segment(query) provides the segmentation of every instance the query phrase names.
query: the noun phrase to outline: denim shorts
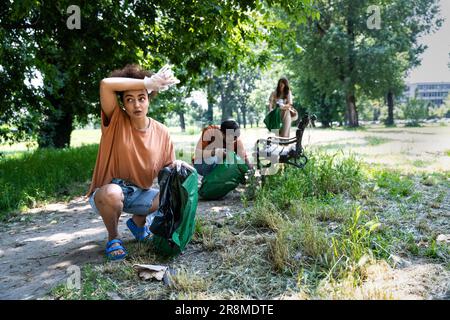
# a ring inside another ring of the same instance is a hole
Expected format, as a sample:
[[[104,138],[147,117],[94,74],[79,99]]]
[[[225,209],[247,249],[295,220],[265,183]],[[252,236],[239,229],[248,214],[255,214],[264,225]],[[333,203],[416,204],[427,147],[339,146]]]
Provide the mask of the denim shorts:
[[[116,184],[120,186],[122,190],[124,196],[123,207],[123,212],[139,215],[146,216],[150,214],[150,209],[152,206],[154,198],[159,194],[159,190],[154,188],[146,189],[142,189],[135,185],[125,181],[121,179],[113,178],[110,184]],[[97,187],[90,197],[89,202],[94,211],[98,214],[100,214],[95,204],[94,197],[99,188]]]

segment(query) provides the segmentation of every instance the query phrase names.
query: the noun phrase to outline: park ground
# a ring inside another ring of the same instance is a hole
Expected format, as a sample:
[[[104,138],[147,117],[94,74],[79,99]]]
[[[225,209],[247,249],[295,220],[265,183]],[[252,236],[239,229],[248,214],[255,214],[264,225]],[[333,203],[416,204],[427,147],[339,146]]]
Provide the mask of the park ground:
[[[450,125],[443,123],[414,128],[371,126],[358,130],[308,128],[304,136],[304,146],[312,155],[312,184],[326,188],[335,183],[334,196],[326,201],[315,193],[303,194],[301,203],[292,195],[280,195],[287,199],[284,203],[273,200],[266,190],[256,189],[254,182],[240,187],[223,199],[215,201],[199,201],[195,235],[184,253],[176,258],[165,258],[158,255],[150,245],[135,243],[125,225],[128,214],[122,216],[120,230],[131,258],[121,263],[106,262],[103,255],[106,233],[100,217],[94,213],[81,193],[50,203],[37,203],[33,207],[16,213],[0,224],[0,299],[197,299],[239,298],[254,299],[450,299]],[[176,271],[172,285],[168,287],[160,281],[141,281],[132,267],[136,263],[168,265]],[[171,129],[178,156],[187,160],[198,138],[198,132],[179,133],[177,129]],[[76,130],[72,137],[72,147],[99,142],[99,130]],[[68,268],[73,265],[81,267],[82,290],[67,289]],[[243,131],[246,147],[251,148],[256,140],[266,135],[265,129],[248,129]],[[25,144],[0,147],[5,158],[26,150]],[[297,172],[287,169],[273,183],[295,183]],[[335,166],[322,163],[320,157],[327,160],[344,159]],[[357,192],[349,195],[343,181],[351,188],[357,185]],[[353,167],[368,173],[363,177],[356,173],[352,178]],[[315,173],[330,180],[324,183],[314,179]],[[345,254],[337,252],[336,243],[347,250]],[[259,190],[259,195],[248,195],[251,190]],[[79,190],[87,189],[88,181]]]

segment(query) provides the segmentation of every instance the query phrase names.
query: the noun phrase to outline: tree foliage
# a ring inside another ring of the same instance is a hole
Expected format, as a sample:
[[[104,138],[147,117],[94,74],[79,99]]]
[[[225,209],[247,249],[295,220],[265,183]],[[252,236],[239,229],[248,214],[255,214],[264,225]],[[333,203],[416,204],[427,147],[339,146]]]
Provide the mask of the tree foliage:
[[[28,0],[13,2],[0,12],[0,40],[1,44],[0,77],[0,97],[3,103],[0,109],[0,136],[2,140],[21,139],[32,134],[37,137],[40,147],[63,147],[69,145],[74,119],[79,123],[86,122],[89,114],[99,114],[98,82],[114,69],[122,67],[127,63],[138,63],[156,71],[163,63],[170,62],[175,65],[177,75],[183,83],[202,85],[208,82],[208,78],[201,78],[202,72],[212,66],[221,72],[236,68],[236,62],[245,57],[256,63],[262,63],[269,58],[262,52],[258,56],[254,55],[250,45],[269,36],[264,27],[264,15],[258,10],[283,3],[309,3],[309,0],[293,1],[269,1],[269,5],[260,1],[241,0],[201,1],[158,0],[140,1],[135,0],[117,1],[71,1],[67,0],[49,1]],[[69,29],[66,23],[71,14],[66,11],[73,4],[80,6],[81,20],[81,29]],[[33,86],[28,82],[41,78],[41,86]]]
[[[435,30],[442,22],[438,17],[438,0],[380,0],[376,1],[368,0],[355,1],[345,0],[334,1],[330,0],[322,0],[317,2],[320,15],[320,21],[311,21],[305,26],[299,26],[297,35],[299,44],[304,50],[299,52],[291,51],[290,58],[291,64],[299,78],[298,83],[309,87],[308,94],[301,96],[306,104],[317,106],[321,109],[336,108],[338,112],[328,112],[329,119],[323,118],[326,123],[334,119],[331,115],[341,112],[345,115],[346,122],[351,126],[358,126],[357,97],[362,95],[371,98],[384,98],[388,92],[396,94],[403,90],[403,81],[406,71],[419,63],[420,54],[426,49],[417,42],[419,36]],[[375,28],[370,27],[371,12],[368,8],[376,4],[380,10],[380,26]],[[327,106],[327,102],[336,101],[334,105]],[[345,109],[338,109],[345,105]],[[311,97],[312,92],[317,93]]]

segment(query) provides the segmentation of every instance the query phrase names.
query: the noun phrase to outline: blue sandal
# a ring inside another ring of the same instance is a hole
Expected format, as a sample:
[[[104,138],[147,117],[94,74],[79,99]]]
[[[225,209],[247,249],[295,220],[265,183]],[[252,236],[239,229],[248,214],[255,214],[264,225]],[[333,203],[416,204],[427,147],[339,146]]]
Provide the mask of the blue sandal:
[[[137,241],[144,241],[151,238],[153,235],[149,228],[147,224],[142,227],[138,227],[131,218],[127,220],[126,224],[129,229],[132,233]]]
[[[126,256],[127,255],[127,251],[125,249],[122,245],[123,245],[122,241],[119,239],[113,239],[106,244],[106,250],[105,250],[107,258],[110,260],[115,261],[123,260]],[[111,253],[118,250],[120,250],[124,251],[124,253],[117,255],[112,255]],[[116,243],[120,244],[117,246],[111,246]]]

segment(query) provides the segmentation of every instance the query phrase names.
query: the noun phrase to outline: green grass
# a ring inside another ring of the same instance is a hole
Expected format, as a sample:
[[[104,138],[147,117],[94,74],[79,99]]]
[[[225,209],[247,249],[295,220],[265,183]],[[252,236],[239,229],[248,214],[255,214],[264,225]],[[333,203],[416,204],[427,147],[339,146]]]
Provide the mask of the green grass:
[[[101,130],[99,129],[84,129],[82,130],[76,130],[72,131],[71,136],[71,142],[70,146],[73,147],[78,147],[84,145],[93,144],[97,144],[100,142],[101,134]]]
[[[79,147],[85,145],[93,144],[97,144],[100,142],[101,134],[101,129],[78,129],[72,131],[71,136],[70,147]],[[37,149],[38,145],[36,141],[31,141],[27,142],[22,142],[11,144],[0,144],[0,154],[3,154],[7,155],[25,152],[33,151]]]
[[[378,186],[379,187],[385,189],[389,194],[391,196],[395,198],[401,198],[405,197],[410,196],[413,192],[414,183],[409,177],[401,175],[399,172],[390,170],[376,170],[372,173]]]
[[[395,222],[406,223],[401,219],[410,219],[409,225],[420,233],[430,235],[431,230],[426,225],[414,224],[415,218],[408,218],[395,210],[386,212],[384,208],[407,204],[406,212],[411,216],[417,213],[415,207],[419,206],[424,195],[416,190],[416,183],[439,187],[446,181],[446,174],[431,174],[415,177],[404,175],[399,172],[388,169],[374,169],[364,165],[353,157],[330,156],[320,153],[310,155],[310,160],[304,170],[287,169],[281,174],[269,177],[258,192],[247,219],[252,226],[274,234],[269,243],[267,257],[275,273],[287,275],[296,275],[302,292],[311,297],[320,296],[321,283],[337,283],[351,279],[354,288],[363,282],[365,275],[364,266],[367,262],[374,263],[378,260],[384,260],[395,265],[394,253],[406,251],[413,255],[444,261],[448,260],[448,250],[430,240],[428,248],[419,248],[416,240],[407,228],[399,230]],[[442,200],[442,192],[432,198],[437,202]],[[429,189],[431,195],[436,191]]]
[[[342,127],[335,127],[329,129],[336,130],[353,131],[367,131],[368,127],[367,126],[359,125],[361,126],[353,127],[346,126]]]
[[[415,167],[422,168],[429,166],[432,162],[431,161],[427,161],[419,159],[417,160],[415,160],[410,163]]]
[[[197,126],[186,126],[185,132],[182,132],[180,127],[169,127],[169,130],[171,134],[184,135],[196,135],[200,134],[201,130],[201,128]]]
[[[296,199],[304,197],[326,197],[330,195],[344,193],[354,197],[360,192],[364,177],[362,173],[362,164],[353,154],[345,158],[340,152],[330,155],[320,151],[309,155],[309,160],[307,165],[303,170],[299,170],[290,166],[286,167],[284,171],[272,176],[268,176],[267,180],[269,185],[278,186],[282,187],[271,189],[265,188],[261,190],[262,196],[266,196],[274,203],[278,203],[280,208],[289,205],[289,199]]]
[[[382,137],[372,136],[368,136],[364,138],[367,142],[369,146],[375,146],[383,144],[388,142],[392,140],[387,138]]]
[[[433,259],[439,260],[443,262],[449,262],[450,260],[450,248],[445,244],[438,244],[435,239],[432,239],[429,243],[428,247],[423,249],[420,253],[421,254],[426,257]]]
[[[19,211],[34,207],[43,202],[61,200],[66,200],[75,195],[82,195],[88,189],[97,154],[98,145],[89,145],[81,147],[57,150],[50,149],[21,153],[0,160],[0,219],[4,221]]]
[[[105,274],[96,270],[96,267],[88,264],[81,269],[81,286],[79,289],[75,288],[70,288],[64,283],[57,286],[51,290],[50,295],[57,300],[105,300],[110,299],[109,293],[116,292],[118,288],[117,284],[113,281]]]

